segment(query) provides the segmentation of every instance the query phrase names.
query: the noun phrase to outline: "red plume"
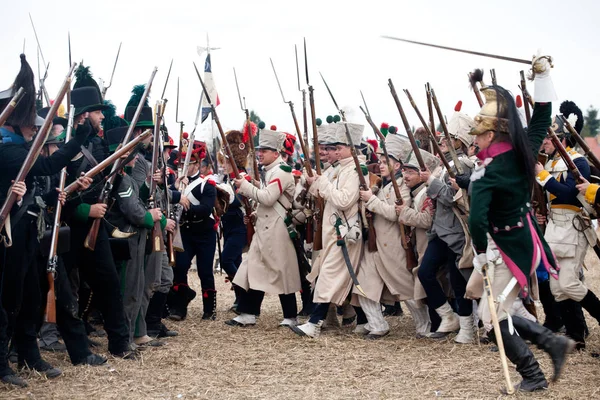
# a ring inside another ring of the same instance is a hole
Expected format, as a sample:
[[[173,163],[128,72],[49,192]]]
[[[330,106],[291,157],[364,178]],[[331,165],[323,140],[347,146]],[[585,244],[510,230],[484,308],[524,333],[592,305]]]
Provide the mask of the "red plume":
[[[278,130],[277,129],[276,125],[271,125],[270,130],[274,131]]]
[[[389,124],[385,122],[383,122],[380,127],[380,129],[387,129],[389,128]]]
[[[188,139],[189,135],[187,132],[183,132],[183,136],[182,134],[183,139]]]
[[[462,107],[462,102],[463,101],[459,100],[456,105],[454,109],[455,112],[460,112]]]
[[[518,95],[516,97],[516,106],[517,108],[521,108],[523,106],[523,102],[521,97],[522,96]]]
[[[243,133],[243,143],[248,143],[250,136],[248,130],[248,124],[246,123],[244,124]],[[258,127],[255,123],[251,121],[250,124],[250,129],[252,138],[253,137],[255,137],[258,131]]]
[[[367,139],[367,142],[373,147],[374,151],[377,151],[378,149],[378,144],[377,140],[373,139]]]

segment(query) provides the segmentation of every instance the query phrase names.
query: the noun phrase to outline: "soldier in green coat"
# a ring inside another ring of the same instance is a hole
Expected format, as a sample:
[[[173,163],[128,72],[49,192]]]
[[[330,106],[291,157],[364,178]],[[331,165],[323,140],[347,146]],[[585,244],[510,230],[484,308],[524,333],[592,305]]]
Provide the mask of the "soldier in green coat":
[[[551,356],[554,366],[553,380],[558,379],[568,353],[573,350],[575,343],[571,340],[554,334],[548,329],[538,324],[517,316],[510,316],[508,312],[520,291],[529,291],[528,281],[541,261],[548,270],[552,279],[557,279],[558,266],[532,214],[530,199],[534,182],[534,159],[551,123],[551,101],[556,97],[549,74],[550,65],[547,57],[536,57],[533,62],[533,69],[535,75],[536,103],[528,131],[523,128],[512,95],[502,87],[481,85],[487,102],[475,118],[476,125],[471,134],[476,135],[475,143],[481,150],[477,156],[481,162],[471,175],[471,211],[469,223],[475,253],[474,266],[479,272],[487,263],[492,281],[492,292],[497,296],[498,310],[498,319],[507,357],[514,363],[523,380],[515,389],[528,392],[547,388],[548,384],[538,362],[524,340],[529,340]],[[480,306],[480,316],[487,330],[492,330],[486,297]],[[490,337],[495,341],[495,333],[490,331]]]

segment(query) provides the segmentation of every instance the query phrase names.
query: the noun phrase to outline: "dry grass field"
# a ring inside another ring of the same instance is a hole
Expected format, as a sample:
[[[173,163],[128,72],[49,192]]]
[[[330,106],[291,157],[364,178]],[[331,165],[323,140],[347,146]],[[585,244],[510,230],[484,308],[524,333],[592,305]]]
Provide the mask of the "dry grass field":
[[[413,336],[412,318],[408,315],[390,318],[391,334],[380,341],[366,341],[343,329],[324,332],[318,340],[297,337],[290,329],[277,327],[281,317],[278,297],[266,296],[259,324],[250,328],[232,328],[223,323],[233,315],[227,311],[233,301],[233,294],[218,274],[218,319],[213,322],[200,321],[201,305],[199,296],[193,303],[187,321],[168,324],[180,332],[180,336],[169,340],[165,347],[145,350],[140,360],[132,361],[110,358],[108,365],[97,367],[73,367],[65,354],[45,354],[46,358],[65,372],[62,377],[50,381],[34,373],[23,373],[29,381],[29,388],[21,389],[0,385],[0,398],[49,399],[298,399],[498,399],[503,381],[498,354],[485,345],[458,345],[451,341],[416,340]],[[562,379],[543,392],[521,397],[552,399],[600,399],[600,359],[590,357],[589,351],[569,357]],[[588,252],[586,280],[596,293],[600,293],[600,264],[593,253]],[[588,318],[590,333],[587,349],[600,352],[600,330],[597,323]],[[535,353],[547,376],[551,376],[551,361],[543,352],[535,349]],[[193,274],[193,286],[197,289],[199,281]],[[513,381],[517,380],[517,373],[511,365]],[[100,354],[106,351],[104,340]]]

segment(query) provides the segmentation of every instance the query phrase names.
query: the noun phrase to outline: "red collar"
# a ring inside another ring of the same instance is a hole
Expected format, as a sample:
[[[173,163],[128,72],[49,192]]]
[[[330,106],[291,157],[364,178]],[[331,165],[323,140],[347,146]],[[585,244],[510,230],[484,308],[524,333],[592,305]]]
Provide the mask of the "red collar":
[[[482,150],[477,154],[477,158],[483,161],[488,158],[494,158],[513,149],[512,143],[508,142],[501,142],[499,143],[495,143],[491,145],[486,149]]]

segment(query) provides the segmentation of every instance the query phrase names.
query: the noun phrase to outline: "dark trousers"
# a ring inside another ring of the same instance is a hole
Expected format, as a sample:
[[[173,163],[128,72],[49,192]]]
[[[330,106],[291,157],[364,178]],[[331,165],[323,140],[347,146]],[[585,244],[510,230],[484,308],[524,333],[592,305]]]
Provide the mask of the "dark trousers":
[[[223,226],[224,246],[221,255],[221,267],[231,279],[234,277],[242,261],[242,253],[247,241],[247,233],[245,225],[244,226],[242,221],[242,226],[227,226],[224,222]]]
[[[68,275],[67,275],[63,260],[59,256],[56,268],[55,281],[56,309],[57,327],[63,339],[72,363],[76,364],[82,361],[88,356],[92,354],[89,348],[86,329],[82,320],[79,316],[78,309],[78,303],[72,291]],[[42,274],[41,282],[42,293],[47,293],[48,289],[47,274]],[[46,268],[47,260],[45,257],[39,257],[42,272]]]
[[[11,247],[3,248],[0,260],[0,266],[2,270],[2,304],[7,317],[7,324],[5,328],[0,328],[0,331],[6,329],[5,339],[12,339],[14,345],[19,357],[19,364],[26,363],[31,366],[41,359],[37,341],[37,329],[41,321],[42,314],[41,305],[41,291],[39,283],[40,278],[37,257],[39,250],[39,243],[37,239],[37,232],[36,219],[26,213],[12,229],[12,235],[13,243]],[[2,349],[0,353],[5,353],[6,349]],[[8,345],[8,340],[3,341]]]
[[[212,229],[208,231],[200,233],[193,233],[188,230],[182,229],[181,233],[184,251],[176,253],[176,264],[173,270],[174,274],[174,284],[188,284],[187,275],[193,258],[196,257],[197,271],[201,282],[202,290],[215,290],[215,284],[213,272],[213,268],[214,254],[216,246],[216,232]]]
[[[91,288],[93,299],[104,319],[104,328],[107,333],[109,343],[108,348],[111,353],[119,354],[128,350],[129,334],[125,318],[119,280],[112,254],[107,232],[103,225],[99,230],[94,251],[84,248],[83,243],[93,221],[84,224],[76,222],[71,223],[71,251],[63,256],[67,269],[75,267],[79,269],[79,274],[81,281],[85,281]]]
[[[320,321],[324,320],[327,315],[330,303],[314,303],[313,311],[308,322],[316,324]],[[367,317],[362,308],[357,306],[353,306],[357,316],[357,325],[360,325],[368,323]]]
[[[242,290],[240,296],[240,300],[237,309],[238,312],[258,316],[260,312],[261,305],[264,298],[265,293],[254,289],[249,289],[247,292]],[[290,294],[280,294],[279,297],[282,308],[284,318],[297,318],[297,305],[295,295],[296,294],[292,293]]]
[[[419,279],[427,295],[427,302],[430,308],[436,309],[443,305],[447,300],[446,296],[436,277],[438,271],[445,266],[448,270],[450,278],[450,282],[457,300],[458,306],[457,312],[459,316],[469,316],[472,312],[472,301],[464,298],[467,283],[457,266],[457,254],[452,251],[444,241],[437,237],[429,241],[428,245],[418,272]]]

